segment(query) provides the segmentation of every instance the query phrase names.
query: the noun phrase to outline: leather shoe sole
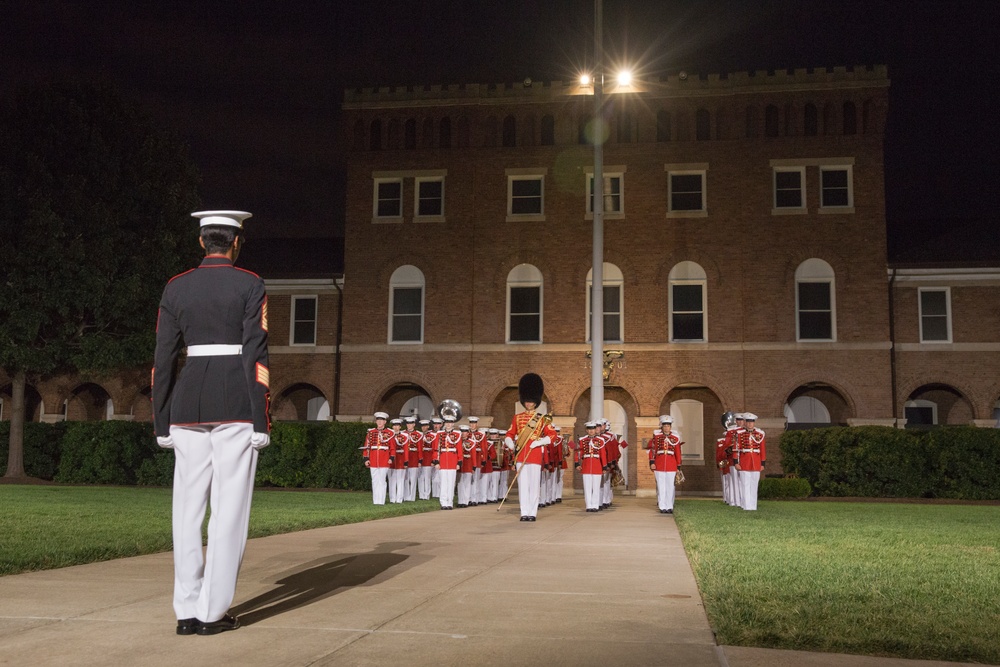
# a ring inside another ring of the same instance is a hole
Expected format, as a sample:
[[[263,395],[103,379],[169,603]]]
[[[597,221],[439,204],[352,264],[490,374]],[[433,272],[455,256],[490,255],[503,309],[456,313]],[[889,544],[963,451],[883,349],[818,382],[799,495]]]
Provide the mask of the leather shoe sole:
[[[238,618],[226,614],[222,619],[214,622],[200,622],[197,628],[197,634],[202,636],[219,634],[219,633],[236,629],[240,627],[240,623]]]
[[[188,618],[186,619],[180,619],[177,621],[176,632],[177,635],[191,635],[195,634],[200,622],[195,618]]]

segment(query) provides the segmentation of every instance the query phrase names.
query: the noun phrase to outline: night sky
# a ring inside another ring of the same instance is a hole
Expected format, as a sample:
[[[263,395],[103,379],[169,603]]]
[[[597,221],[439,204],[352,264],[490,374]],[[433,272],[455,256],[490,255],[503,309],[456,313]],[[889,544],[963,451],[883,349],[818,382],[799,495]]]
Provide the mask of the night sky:
[[[254,212],[253,237],[333,236],[342,234],[343,174],[339,107],[344,87],[569,79],[593,57],[593,0],[325,0],[175,0],[171,1],[6,0],[0,4],[0,86],[50,74],[96,77],[114,82],[158,120],[184,137],[204,177],[201,192],[205,208],[241,208]],[[710,0],[604,0],[604,28],[608,63],[626,59],[649,77],[682,69],[700,73],[886,63],[892,83],[886,142],[887,202],[891,244],[900,247],[933,234],[932,219],[997,218],[1000,126],[996,119],[1000,70],[1000,24],[996,2],[865,0],[736,1]]]

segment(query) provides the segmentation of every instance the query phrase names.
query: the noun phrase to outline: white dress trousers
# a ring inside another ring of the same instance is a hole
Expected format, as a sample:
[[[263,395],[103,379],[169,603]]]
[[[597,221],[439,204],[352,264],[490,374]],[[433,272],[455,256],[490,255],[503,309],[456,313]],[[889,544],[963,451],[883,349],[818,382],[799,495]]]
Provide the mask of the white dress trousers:
[[[170,426],[170,435],[174,441],[175,463],[172,508],[175,582],[173,604],[177,619],[196,618],[204,622],[218,621],[226,614],[234,597],[237,578],[245,548],[258,453],[249,442],[254,428],[249,422],[188,427]],[[202,528],[207,505],[212,509],[208,529],[207,553],[203,555]]]
[[[416,500],[418,479],[419,477],[420,467],[411,467],[406,469],[405,490],[404,500],[412,502]]]
[[[676,472],[654,471],[654,476],[656,481],[658,508],[661,510],[673,509],[675,496],[675,483]]]
[[[438,469],[439,495],[439,499],[442,507],[453,507],[454,503],[457,472],[453,469]]]
[[[585,503],[586,509],[598,509],[601,503],[601,485],[602,475],[594,474],[581,474],[583,486]]]
[[[532,463],[526,464],[518,462],[517,466],[519,471],[518,478],[518,493],[521,515],[535,517],[538,509],[540,488],[541,465]]]
[[[431,493],[432,473],[433,467],[429,466],[422,466],[419,468],[418,483],[418,492],[420,500],[429,500]]]
[[[390,470],[388,467],[370,467],[372,485],[373,505],[385,505],[388,486],[388,478]]]
[[[748,472],[750,471],[740,471],[740,480],[742,488],[742,506],[744,510],[753,511],[757,509],[757,503],[758,487],[761,471]]]

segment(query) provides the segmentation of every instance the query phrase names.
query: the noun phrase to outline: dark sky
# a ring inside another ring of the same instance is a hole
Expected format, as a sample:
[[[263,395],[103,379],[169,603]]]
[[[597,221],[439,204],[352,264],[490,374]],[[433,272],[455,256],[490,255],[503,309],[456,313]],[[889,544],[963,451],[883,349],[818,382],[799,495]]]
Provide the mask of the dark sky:
[[[567,79],[593,55],[593,0],[174,0],[168,3],[149,0],[3,0],[0,4],[0,71],[5,86],[24,77],[55,73],[101,77],[115,83],[188,142],[203,175],[202,196],[205,207],[252,210],[258,236],[284,237],[341,234],[343,201],[339,106],[344,88],[359,86]],[[997,184],[1000,125],[996,119],[1000,63],[998,3],[991,1],[791,0],[604,0],[604,30],[609,62],[624,57],[652,76],[679,69],[704,72],[887,63],[892,82],[886,144],[888,216],[894,239],[913,237],[924,219],[994,217],[1000,203]]]

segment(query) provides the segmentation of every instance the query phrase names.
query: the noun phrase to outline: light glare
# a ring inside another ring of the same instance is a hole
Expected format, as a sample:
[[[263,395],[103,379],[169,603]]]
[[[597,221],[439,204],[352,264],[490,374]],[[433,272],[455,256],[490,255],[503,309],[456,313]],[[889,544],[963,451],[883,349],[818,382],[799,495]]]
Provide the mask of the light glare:
[[[589,75],[587,74],[582,74],[580,77],[580,84],[585,86],[590,84],[591,83],[591,79]]]
[[[632,78],[632,73],[627,70],[623,70],[618,73],[617,78],[618,84],[622,86],[627,86],[631,84]]]

